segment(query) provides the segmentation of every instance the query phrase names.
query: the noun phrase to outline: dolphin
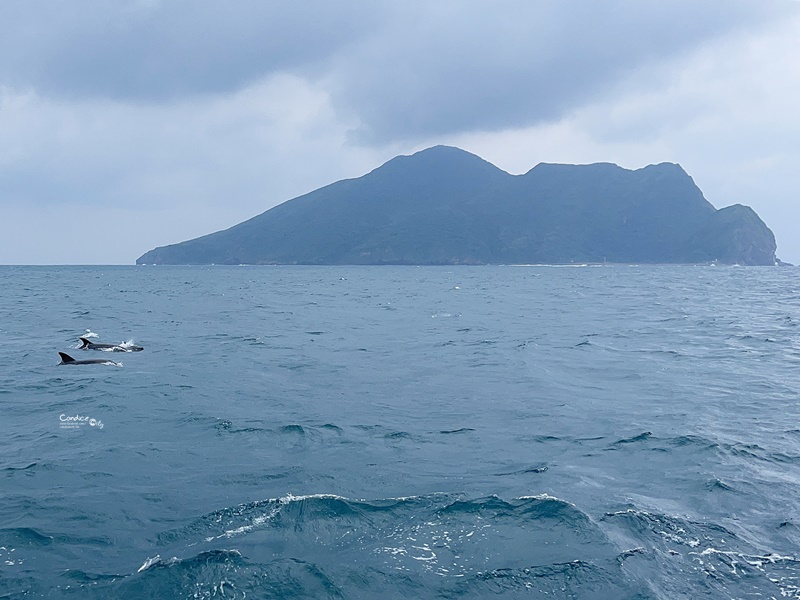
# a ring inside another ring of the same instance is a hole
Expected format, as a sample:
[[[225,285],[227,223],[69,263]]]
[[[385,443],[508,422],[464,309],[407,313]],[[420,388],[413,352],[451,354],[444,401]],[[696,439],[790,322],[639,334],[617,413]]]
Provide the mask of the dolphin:
[[[118,366],[122,366],[121,364],[107,359],[76,360],[67,354],[62,352],[58,352],[61,359],[60,365],[75,365],[98,364],[105,364]]]
[[[83,345],[78,349],[87,350],[101,350],[117,352],[133,352],[142,351],[143,347],[134,345],[112,344],[106,344],[94,343],[83,337],[79,338]]]

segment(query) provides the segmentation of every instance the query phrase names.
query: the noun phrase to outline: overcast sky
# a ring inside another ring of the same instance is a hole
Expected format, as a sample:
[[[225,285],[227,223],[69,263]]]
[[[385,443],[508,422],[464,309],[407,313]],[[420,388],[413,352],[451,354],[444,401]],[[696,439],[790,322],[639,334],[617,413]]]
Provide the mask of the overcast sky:
[[[0,264],[130,264],[147,250],[226,228],[286,200],[340,179],[359,176],[393,157],[437,144],[457,145],[512,173],[523,173],[539,162],[614,162],[629,169],[665,161],[681,163],[716,208],[738,203],[752,206],[777,235],[779,257],[800,264],[800,2],[794,0],[491,0],[407,0],[395,2],[308,0],[298,2],[181,0],[5,1],[0,2]]]

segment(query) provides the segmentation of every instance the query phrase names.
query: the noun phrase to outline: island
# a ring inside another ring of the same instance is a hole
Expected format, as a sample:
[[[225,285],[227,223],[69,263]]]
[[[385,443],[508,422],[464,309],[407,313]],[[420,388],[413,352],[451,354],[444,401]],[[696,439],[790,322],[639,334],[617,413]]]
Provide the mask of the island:
[[[575,165],[541,163],[523,175],[512,175],[473,154],[454,147],[436,146],[411,155],[396,157],[362,177],[339,181],[278,205],[261,214],[228,229],[183,242],[153,249],[136,260],[137,264],[440,265],[612,263],[706,263],[756,265],[777,265],[775,235],[751,208],[739,204],[717,210],[678,163],[660,163],[632,171],[610,163]]]

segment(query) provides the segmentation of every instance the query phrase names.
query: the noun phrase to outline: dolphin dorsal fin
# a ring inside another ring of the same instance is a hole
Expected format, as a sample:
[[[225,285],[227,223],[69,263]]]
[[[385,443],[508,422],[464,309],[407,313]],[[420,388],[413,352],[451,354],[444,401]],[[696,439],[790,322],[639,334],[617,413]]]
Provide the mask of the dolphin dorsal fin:
[[[91,343],[89,340],[83,337],[80,337],[79,339],[82,343],[83,344],[80,348],[82,349],[88,347]]]
[[[61,352],[58,353],[61,358],[63,363],[75,362],[75,359],[68,355],[68,354]]]

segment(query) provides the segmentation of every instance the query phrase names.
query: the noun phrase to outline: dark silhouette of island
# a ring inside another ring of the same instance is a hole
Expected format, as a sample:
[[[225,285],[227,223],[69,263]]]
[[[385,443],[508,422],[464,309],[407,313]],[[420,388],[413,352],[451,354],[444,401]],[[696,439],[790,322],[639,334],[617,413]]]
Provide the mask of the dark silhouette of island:
[[[582,165],[540,164],[523,175],[511,175],[475,155],[453,147],[437,146],[409,156],[399,156],[360,178],[339,181],[286,202],[229,229],[184,242],[151,250],[138,259],[136,264],[389,264],[438,265],[469,264],[663,263],[720,263],[748,265],[776,265],[776,242],[772,232],[751,208],[737,204],[717,211],[706,199],[689,175],[678,164],[662,163],[631,171],[609,163]]]

